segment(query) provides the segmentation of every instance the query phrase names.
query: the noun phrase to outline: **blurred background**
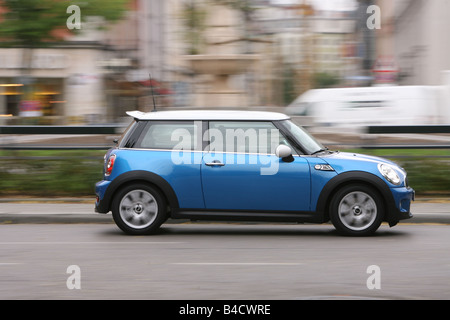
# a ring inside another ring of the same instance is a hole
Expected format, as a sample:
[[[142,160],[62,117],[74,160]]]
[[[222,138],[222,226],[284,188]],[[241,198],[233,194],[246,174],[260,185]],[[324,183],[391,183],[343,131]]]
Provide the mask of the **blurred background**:
[[[3,40],[0,50],[0,112],[4,124],[38,123],[42,124],[101,123],[117,122],[129,110],[149,111],[154,108],[150,93],[153,87],[158,108],[274,107],[279,108],[291,105],[298,97],[311,89],[388,86],[422,86],[418,99],[428,99],[433,105],[418,121],[432,123],[449,119],[448,103],[435,106],[446,92],[428,92],[449,85],[450,43],[443,32],[450,27],[448,16],[450,5],[446,0],[170,0],[152,0],[80,1],[81,29],[69,30],[66,23],[72,15],[65,10],[78,1],[38,0],[16,1],[3,1],[0,10],[0,35]],[[381,91],[379,99],[364,100],[364,95],[358,91],[346,90],[348,109],[387,107],[411,93],[394,90]],[[379,12],[367,10],[373,5],[378,6]],[[343,99],[333,95],[327,99]]]
[[[88,195],[92,190],[92,183],[101,179],[101,156],[129,119],[124,114],[130,110],[153,111],[153,97],[158,110],[205,108],[250,109],[278,111],[290,114],[330,148],[370,152],[394,158],[411,171],[411,185],[417,184],[419,193],[448,195],[450,188],[449,169],[450,152],[450,42],[446,33],[450,28],[450,2],[446,0],[111,0],[62,1],[58,0],[2,0],[0,6],[0,162],[1,195],[39,195],[39,190],[50,190],[51,194]],[[53,131],[51,138],[40,135],[39,127],[29,135],[12,126],[108,126],[109,130],[87,136],[81,134],[63,135],[63,131]],[[77,19],[76,11],[67,11],[70,4],[80,8],[81,29],[68,28]],[[72,177],[70,191],[62,177]],[[72,161],[84,149],[81,161]],[[371,131],[371,126],[383,126],[382,130]],[[409,126],[395,133],[393,127]],[[34,182],[25,179],[34,173]],[[35,176],[46,172],[50,175]],[[73,181],[79,179],[79,186]]]

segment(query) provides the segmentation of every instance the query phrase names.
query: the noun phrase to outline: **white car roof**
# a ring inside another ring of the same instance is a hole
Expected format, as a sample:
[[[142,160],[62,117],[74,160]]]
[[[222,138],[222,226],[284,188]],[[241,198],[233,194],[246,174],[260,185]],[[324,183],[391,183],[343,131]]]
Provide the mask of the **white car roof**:
[[[264,120],[268,121],[279,120],[286,120],[291,118],[284,114],[275,112],[255,111],[225,110],[174,110],[172,111],[163,111],[149,112],[145,113],[140,111],[131,111],[127,112],[128,115],[136,119],[143,120]]]

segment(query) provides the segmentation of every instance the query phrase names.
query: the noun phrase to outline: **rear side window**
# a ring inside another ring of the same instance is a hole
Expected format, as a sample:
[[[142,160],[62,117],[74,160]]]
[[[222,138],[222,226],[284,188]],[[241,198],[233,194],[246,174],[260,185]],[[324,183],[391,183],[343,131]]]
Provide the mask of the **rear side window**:
[[[196,150],[202,146],[198,142],[198,135],[201,135],[201,122],[187,121],[148,121],[142,131],[138,139],[132,148],[153,149],[176,150]]]
[[[129,125],[124,131],[119,139],[118,138],[118,143],[119,147],[128,147],[134,143],[131,138],[138,125],[137,121],[133,120]]]

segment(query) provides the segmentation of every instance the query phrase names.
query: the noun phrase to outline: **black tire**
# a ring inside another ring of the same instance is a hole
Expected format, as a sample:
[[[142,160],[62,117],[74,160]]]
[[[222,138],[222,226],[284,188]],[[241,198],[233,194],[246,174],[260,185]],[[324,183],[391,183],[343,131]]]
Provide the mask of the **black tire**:
[[[356,184],[352,184],[341,188],[335,193],[330,203],[330,219],[336,229],[341,235],[350,236],[369,236],[374,234],[380,226],[385,216],[385,211],[382,197],[376,190],[369,186]]]
[[[127,234],[136,235],[145,235],[154,233],[167,219],[167,215],[166,202],[164,198],[157,189],[145,184],[132,184],[121,189],[114,197],[112,204],[112,212],[113,218],[118,227]]]

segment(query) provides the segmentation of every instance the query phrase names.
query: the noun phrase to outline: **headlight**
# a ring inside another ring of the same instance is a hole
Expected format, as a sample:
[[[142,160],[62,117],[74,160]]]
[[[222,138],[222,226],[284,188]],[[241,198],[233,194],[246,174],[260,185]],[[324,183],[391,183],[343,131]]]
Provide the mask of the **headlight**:
[[[401,184],[401,180],[399,176],[395,170],[390,166],[386,164],[379,164],[378,167],[379,172],[391,183],[395,185],[399,185]]]

